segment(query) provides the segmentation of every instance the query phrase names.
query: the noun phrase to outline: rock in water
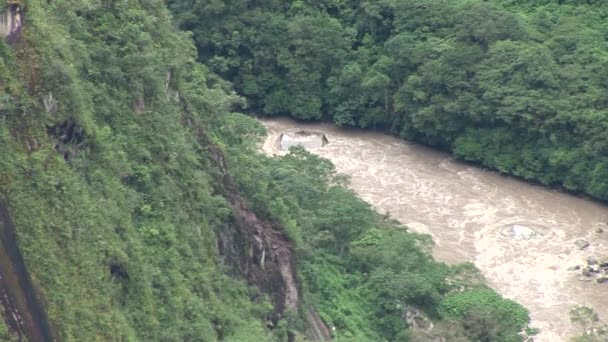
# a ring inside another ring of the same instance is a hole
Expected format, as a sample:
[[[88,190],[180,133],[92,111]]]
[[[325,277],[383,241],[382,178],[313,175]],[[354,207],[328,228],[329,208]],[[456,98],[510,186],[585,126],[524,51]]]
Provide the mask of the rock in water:
[[[586,240],[580,239],[578,240],[576,240],[575,245],[581,250],[585,249],[586,248],[590,245]]]
[[[601,284],[602,283],[608,282],[608,277],[599,277],[601,278],[597,278],[596,281],[596,282]]]
[[[503,228],[500,232],[503,236],[518,240],[529,240],[537,234],[534,230],[526,226],[515,224],[514,225]]]
[[[591,269],[588,267],[586,267],[582,269],[581,275],[586,277],[590,277],[591,275]]]
[[[283,133],[280,137],[280,145],[281,149],[286,150],[293,146],[301,146],[306,149],[315,149],[320,148],[328,144],[329,142],[325,134],[317,132],[299,131],[297,132]]]

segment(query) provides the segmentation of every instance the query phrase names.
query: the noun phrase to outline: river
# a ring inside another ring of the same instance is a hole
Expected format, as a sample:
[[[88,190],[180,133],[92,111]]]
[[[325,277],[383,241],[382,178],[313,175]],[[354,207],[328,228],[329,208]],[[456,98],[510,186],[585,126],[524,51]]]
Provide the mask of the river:
[[[387,213],[414,231],[431,235],[435,241],[434,257],[447,263],[471,261],[480,269],[490,285],[501,294],[522,304],[530,310],[533,325],[542,331],[534,340],[541,342],[565,341],[578,332],[570,322],[568,312],[574,304],[587,305],[594,308],[601,318],[608,319],[608,283],[599,284],[594,281],[580,281],[578,272],[567,271],[568,267],[581,264],[589,257],[608,256],[608,229],[603,233],[596,232],[597,227],[605,226],[608,219],[608,207],[590,200],[525,182],[455,160],[450,155],[377,132],[342,129],[330,124],[305,124],[282,118],[260,120],[269,133],[262,149],[269,154],[282,154],[279,142],[281,134],[303,130],[325,134],[329,144],[310,151],[332,161],[340,173],[351,176],[350,187],[362,198],[370,203],[381,213]],[[531,227],[539,234],[528,240],[507,238],[500,233],[502,228],[516,224]],[[582,251],[574,244],[577,239],[586,239],[591,245]]]

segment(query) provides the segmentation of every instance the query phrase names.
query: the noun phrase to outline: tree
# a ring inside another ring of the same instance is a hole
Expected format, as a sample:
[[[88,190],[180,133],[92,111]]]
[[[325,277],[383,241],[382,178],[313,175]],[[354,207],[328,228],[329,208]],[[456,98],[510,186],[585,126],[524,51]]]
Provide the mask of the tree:
[[[369,205],[361,200],[354,196],[352,192],[341,187],[331,187],[322,200],[323,204],[318,212],[314,221],[316,226],[319,231],[327,231],[333,234],[335,241],[335,250],[338,255],[343,255],[349,243],[358,237],[363,232],[369,229],[373,221],[373,216]]]
[[[439,311],[444,317],[462,319],[464,328],[468,337],[475,341],[490,342],[508,342],[522,341],[520,334],[524,331],[529,321],[528,311],[520,305],[510,300],[501,297],[493,291],[487,288],[479,287],[459,292],[455,292],[446,296],[439,306]]]

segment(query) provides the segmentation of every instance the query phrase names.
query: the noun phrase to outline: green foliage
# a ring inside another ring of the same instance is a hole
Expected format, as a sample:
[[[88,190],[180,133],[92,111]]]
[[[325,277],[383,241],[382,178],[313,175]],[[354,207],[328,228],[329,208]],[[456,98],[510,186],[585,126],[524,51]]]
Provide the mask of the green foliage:
[[[313,223],[316,229],[330,233],[335,241],[335,250],[338,255],[342,255],[349,243],[359,236],[372,225],[373,216],[370,215],[369,205],[360,200],[352,192],[340,187],[333,187],[326,193],[323,201],[325,205],[317,211]]]
[[[502,298],[489,288],[473,288],[462,292],[456,292],[449,295],[444,298],[439,307],[439,311],[444,317],[462,319],[465,333],[471,340],[478,341],[506,341],[521,341],[522,337],[519,335],[526,327],[529,319],[527,310],[520,305],[510,300]]]
[[[6,320],[4,312],[0,313],[0,340],[8,342],[15,342],[19,341],[19,338],[12,332],[11,332],[6,324]]]
[[[467,336],[461,322],[447,320],[439,322],[429,331],[408,331],[406,335],[406,341],[415,342],[424,342],[437,340],[441,340],[453,342],[469,342],[472,340]]]
[[[608,199],[607,167],[608,137],[608,117],[606,106],[608,48],[605,40],[607,5],[600,1],[556,1],[409,0],[293,2],[232,0],[223,2],[170,0],[169,4],[182,27],[193,32],[201,61],[234,83],[236,90],[247,97],[252,112],[270,115],[289,115],[302,119],[329,119],[340,125],[380,128],[405,138],[451,150],[459,157],[523,178],[588,194],[600,199]]]
[[[591,308],[583,306],[575,306],[570,311],[570,318],[573,323],[579,326],[583,333],[581,335],[571,339],[572,342],[598,342],[608,340],[608,325],[600,321],[598,315]]]

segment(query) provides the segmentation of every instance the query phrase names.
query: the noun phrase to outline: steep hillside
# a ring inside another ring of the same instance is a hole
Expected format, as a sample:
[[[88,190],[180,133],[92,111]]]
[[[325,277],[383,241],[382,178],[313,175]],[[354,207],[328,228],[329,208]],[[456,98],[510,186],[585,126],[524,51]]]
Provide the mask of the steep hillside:
[[[0,44],[0,100],[0,190],[7,200],[9,213],[15,223],[16,239],[27,265],[34,287],[45,306],[58,340],[73,341],[144,340],[266,340],[265,317],[272,311],[269,302],[259,295],[253,300],[244,281],[228,277],[218,257],[215,232],[232,224],[230,204],[222,195],[216,167],[212,166],[210,155],[190,128],[191,122],[226,112],[236,100],[199,65],[194,64],[194,51],[187,37],[174,29],[161,1],[98,2],[80,1],[30,1],[8,5],[6,10],[24,13],[22,29]]]

